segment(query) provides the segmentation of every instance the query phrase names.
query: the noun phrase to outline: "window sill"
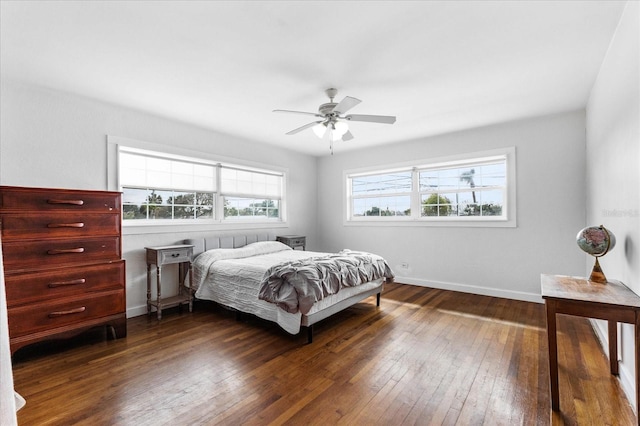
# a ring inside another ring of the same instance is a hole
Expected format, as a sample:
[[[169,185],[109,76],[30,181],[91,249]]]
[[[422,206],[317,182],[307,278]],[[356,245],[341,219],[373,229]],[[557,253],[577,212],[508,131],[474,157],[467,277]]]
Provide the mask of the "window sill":
[[[472,227],[489,228],[493,227],[498,228],[516,228],[517,224],[515,219],[480,219],[458,220],[422,220],[400,219],[374,220],[345,220],[343,226],[366,227]]]
[[[196,232],[209,232],[239,230],[268,229],[279,228],[285,228],[289,225],[285,222],[262,222],[258,223],[242,222],[232,222],[228,223],[193,223],[159,224],[127,224],[122,226],[122,235],[135,235],[154,234],[173,233]]]

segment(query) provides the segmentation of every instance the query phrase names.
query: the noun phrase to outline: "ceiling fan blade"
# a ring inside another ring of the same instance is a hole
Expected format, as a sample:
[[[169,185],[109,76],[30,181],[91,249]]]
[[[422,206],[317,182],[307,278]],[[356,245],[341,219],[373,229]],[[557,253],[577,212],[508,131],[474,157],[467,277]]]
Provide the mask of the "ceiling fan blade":
[[[300,132],[306,129],[314,126],[318,124],[322,123],[322,121],[315,121],[295,129],[286,133],[286,135],[292,135]]]
[[[351,97],[347,96],[334,107],[333,112],[340,114],[343,114],[358,104],[362,102],[361,100]]]
[[[344,117],[344,119],[351,121],[376,122],[377,123],[392,124],[396,122],[396,117],[394,116],[367,115],[362,115],[352,114]]]
[[[273,110],[273,112],[277,112],[282,113],[282,112],[286,113],[290,113],[301,114],[310,115],[318,117],[325,117],[317,113],[308,112],[298,111],[287,110],[275,109],[277,110]]]
[[[345,141],[352,140],[354,138],[353,134],[349,131],[348,131],[342,136],[342,140]]]

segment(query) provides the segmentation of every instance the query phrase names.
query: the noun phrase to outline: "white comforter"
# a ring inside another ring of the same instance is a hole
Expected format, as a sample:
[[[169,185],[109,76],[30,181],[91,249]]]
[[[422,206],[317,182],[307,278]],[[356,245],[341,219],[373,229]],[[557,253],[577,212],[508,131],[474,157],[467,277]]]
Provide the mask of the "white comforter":
[[[278,263],[307,258],[323,254],[305,251],[294,251],[288,246],[276,241],[256,242],[237,249],[219,249],[209,250],[197,256],[193,263],[194,283],[193,287],[199,290],[203,282],[209,278],[215,279],[216,273],[222,273],[226,275],[239,274],[239,278],[261,281],[264,272],[270,267]]]
[[[289,313],[268,302],[258,299],[259,285],[266,271],[274,265],[314,257],[330,255],[327,253],[293,250],[280,242],[271,241],[253,243],[238,249],[220,249],[210,250],[197,256],[193,263],[194,279],[193,287],[197,288],[195,296],[200,299],[215,301],[219,303],[279,324],[283,329],[292,334],[297,334],[300,329],[302,313]],[[342,298],[346,298],[366,289],[372,288],[380,284],[373,283],[357,288],[347,288],[339,298],[333,296],[320,301],[309,314],[316,312]]]

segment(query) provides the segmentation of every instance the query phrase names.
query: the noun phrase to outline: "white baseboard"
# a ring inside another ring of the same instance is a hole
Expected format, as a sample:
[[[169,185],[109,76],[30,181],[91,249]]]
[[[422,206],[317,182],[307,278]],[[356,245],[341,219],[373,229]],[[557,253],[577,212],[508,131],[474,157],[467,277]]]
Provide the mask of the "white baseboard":
[[[146,305],[142,305],[140,306],[133,307],[131,308],[127,308],[126,313],[127,318],[131,318],[139,316],[147,315],[147,309]],[[156,310],[152,307],[152,314],[155,315]]]
[[[481,295],[497,297],[539,303],[543,303],[542,295],[532,293],[483,287],[465,284],[425,280],[408,277],[395,276],[395,282],[414,285],[461,292]]]
[[[141,306],[131,307],[127,308],[126,313],[127,318],[130,318],[145,315],[147,314],[147,309],[146,304]]]
[[[622,389],[630,403],[637,413],[637,407],[635,407],[635,378],[624,363],[619,363],[619,375],[618,379],[621,385]],[[595,332],[604,353],[609,357],[608,348],[608,330],[605,321],[599,321],[592,319],[590,319],[591,324]],[[620,330],[618,324],[618,335],[620,335]]]

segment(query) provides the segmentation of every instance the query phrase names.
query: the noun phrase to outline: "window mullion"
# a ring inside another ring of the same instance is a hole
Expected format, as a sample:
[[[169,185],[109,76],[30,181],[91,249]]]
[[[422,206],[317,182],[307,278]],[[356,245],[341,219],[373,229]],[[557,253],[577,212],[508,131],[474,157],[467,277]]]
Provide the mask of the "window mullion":
[[[215,190],[216,198],[214,219],[218,221],[222,221],[224,214],[224,196],[222,193],[222,174],[221,170],[222,168],[219,163],[215,165],[216,182],[216,186]]]
[[[411,205],[411,219],[419,219],[420,217],[421,206],[420,199],[419,173],[419,172],[415,167],[412,171],[412,182]]]

